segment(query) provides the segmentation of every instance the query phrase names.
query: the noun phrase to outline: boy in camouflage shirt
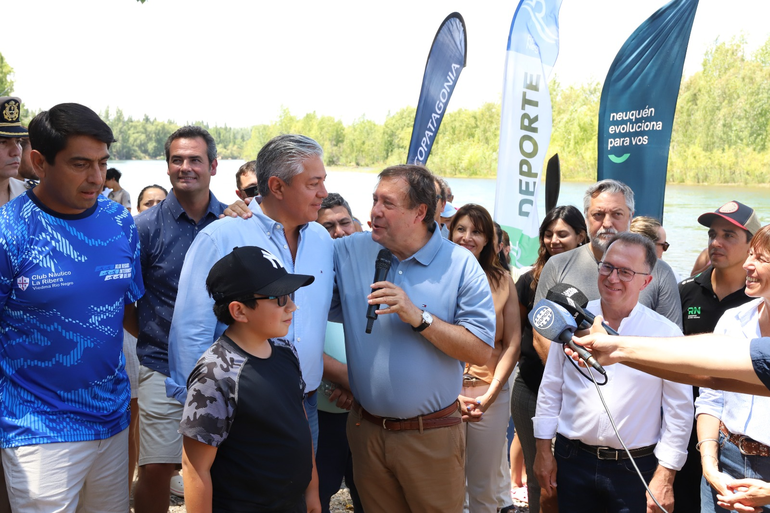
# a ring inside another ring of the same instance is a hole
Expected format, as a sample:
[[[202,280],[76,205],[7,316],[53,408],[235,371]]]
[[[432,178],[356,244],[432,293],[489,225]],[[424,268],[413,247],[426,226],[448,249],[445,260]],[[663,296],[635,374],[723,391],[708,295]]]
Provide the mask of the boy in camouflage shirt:
[[[215,301],[214,311],[219,321],[228,325],[227,330],[202,356],[188,379],[188,395],[179,432],[184,436],[183,468],[186,507],[189,513],[208,511],[321,512],[317,478],[309,427],[302,403],[304,386],[296,350],[288,341],[280,338],[287,334],[295,306],[292,299],[294,291],[313,282],[313,276],[289,274],[272,254],[261,248],[252,246],[235,249],[212,267],[206,282],[208,292]]]

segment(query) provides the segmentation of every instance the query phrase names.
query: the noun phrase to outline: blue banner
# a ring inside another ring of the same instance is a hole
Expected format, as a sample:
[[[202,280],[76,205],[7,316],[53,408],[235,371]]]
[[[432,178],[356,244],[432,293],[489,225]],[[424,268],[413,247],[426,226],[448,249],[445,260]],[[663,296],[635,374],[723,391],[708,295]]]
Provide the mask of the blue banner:
[[[427,161],[449,101],[466,62],[467,46],[467,38],[464,21],[461,15],[455,12],[449,15],[442,23],[434,39],[426,64],[422,86],[415,116],[407,163],[424,165]]]
[[[662,220],[664,205],[667,168],[672,128],[684,61],[698,0],[673,0],[646,20],[623,45],[609,70],[601,95],[598,132],[598,180],[612,178],[628,184],[635,193],[636,203],[635,215],[646,215]]]
[[[516,267],[531,265],[537,258],[539,243],[538,193],[546,154],[550,141],[552,126],[552,109],[548,86],[548,79],[558,56],[559,46],[559,28],[558,19],[562,0],[521,0],[512,20],[508,41],[502,103],[495,208],[495,219],[510,235],[512,261]]]

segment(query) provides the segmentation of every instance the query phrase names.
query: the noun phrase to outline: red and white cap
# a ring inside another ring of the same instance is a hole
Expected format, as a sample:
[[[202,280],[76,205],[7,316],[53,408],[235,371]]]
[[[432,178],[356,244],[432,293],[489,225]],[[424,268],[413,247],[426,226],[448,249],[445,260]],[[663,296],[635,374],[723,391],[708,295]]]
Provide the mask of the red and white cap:
[[[761,228],[761,224],[753,209],[737,201],[732,201],[727,203],[714,212],[706,213],[698,217],[698,221],[702,226],[710,227],[715,218],[721,218],[748,232],[752,236]]]

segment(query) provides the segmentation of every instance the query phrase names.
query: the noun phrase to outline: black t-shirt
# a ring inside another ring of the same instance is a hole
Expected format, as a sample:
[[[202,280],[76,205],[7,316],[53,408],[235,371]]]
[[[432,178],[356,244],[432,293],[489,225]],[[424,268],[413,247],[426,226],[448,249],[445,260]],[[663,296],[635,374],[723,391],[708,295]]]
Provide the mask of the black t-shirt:
[[[537,394],[544,371],[544,366],[539,356],[534,347],[532,327],[527,316],[522,322],[521,352],[519,363],[519,372],[524,382],[531,391]],[[533,271],[530,271],[520,276],[516,283],[516,288],[521,305],[524,307],[527,314],[531,311],[534,305],[535,291],[532,290],[531,285],[533,278]]]
[[[683,280],[679,285],[679,291],[682,307],[683,334],[688,335],[706,333],[712,333],[720,317],[729,309],[743,305],[753,298],[746,296],[744,287],[726,296],[720,301],[714,292],[711,283],[711,276],[714,268],[711,266],[696,276]]]
[[[211,469],[214,511],[241,512],[272,512],[303,511],[305,491],[312,478],[312,446],[310,430],[303,408],[304,385],[296,352],[287,340],[270,340],[272,355],[264,360],[250,355],[224,335],[202,355],[188,379],[188,395],[179,432],[198,441],[219,448]]]

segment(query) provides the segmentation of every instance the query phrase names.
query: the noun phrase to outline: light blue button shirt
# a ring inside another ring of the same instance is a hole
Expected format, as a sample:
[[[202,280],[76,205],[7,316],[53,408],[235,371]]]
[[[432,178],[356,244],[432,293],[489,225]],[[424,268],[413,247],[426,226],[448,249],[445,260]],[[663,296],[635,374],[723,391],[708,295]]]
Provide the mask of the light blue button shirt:
[[[187,378],[201,355],[226,330],[226,325],[218,322],[212,310],[214,303],[206,291],[205,282],[211,267],[235,247],[258,246],[268,250],[279,259],[289,273],[313,275],[316,279],[311,285],[298,289],[295,294],[296,310],[286,338],[292,341],[296,347],[307,392],[316,390],[320,383],[323,366],[322,357],[327,318],[331,299],[334,277],[332,240],[324,227],[314,221],[301,227],[296,258],[293,262],[282,225],[265,215],[255,200],[249,206],[253,213],[250,219],[226,218],[211,224],[198,234],[187,253],[182,269],[169,339],[169,363],[171,375],[167,382],[167,394],[183,403],[186,397]]]
[[[375,415],[394,418],[409,418],[445,408],[458,398],[462,386],[463,363],[445,354],[395,314],[383,314],[378,317],[371,334],[365,334],[367,298],[375,271],[375,261],[382,246],[373,241],[369,233],[359,233],[334,240],[334,261],[336,272],[335,290],[330,320],[342,321],[344,326],[350,383],[355,398],[366,410]],[[463,326],[486,344],[493,346],[496,320],[492,297],[487,277],[471,252],[441,237],[440,230],[436,229],[427,243],[411,257],[401,261],[394,257],[386,279],[401,288],[416,306],[429,312],[435,317],[449,323]]]

